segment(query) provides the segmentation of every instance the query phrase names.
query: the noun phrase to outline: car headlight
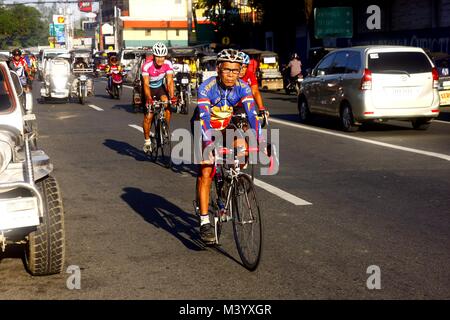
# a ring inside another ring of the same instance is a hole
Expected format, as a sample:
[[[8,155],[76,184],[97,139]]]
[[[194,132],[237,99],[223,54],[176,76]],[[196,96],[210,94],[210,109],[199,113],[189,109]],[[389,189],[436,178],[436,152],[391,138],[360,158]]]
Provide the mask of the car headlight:
[[[3,141],[0,141],[0,174],[4,171],[9,164],[12,158],[12,152],[11,148],[9,144]]]

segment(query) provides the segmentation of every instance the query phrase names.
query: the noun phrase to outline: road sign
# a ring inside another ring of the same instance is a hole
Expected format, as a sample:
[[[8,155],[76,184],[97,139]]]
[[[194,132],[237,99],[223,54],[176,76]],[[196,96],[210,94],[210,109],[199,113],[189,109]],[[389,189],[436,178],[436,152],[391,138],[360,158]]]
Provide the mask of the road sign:
[[[315,18],[315,36],[317,39],[330,38],[351,38],[353,35],[353,12],[351,7],[324,7],[322,8],[315,8],[314,14]]]
[[[49,24],[49,35],[53,37],[54,37],[58,34],[64,33],[64,31],[65,29],[63,24]]]
[[[64,24],[65,22],[65,17],[62,15],[53,15],[53,23],[56,24]]]
[[[226,36],[222,38],[222,44],[225,45],[229,45],[230,43],[230,38]]]

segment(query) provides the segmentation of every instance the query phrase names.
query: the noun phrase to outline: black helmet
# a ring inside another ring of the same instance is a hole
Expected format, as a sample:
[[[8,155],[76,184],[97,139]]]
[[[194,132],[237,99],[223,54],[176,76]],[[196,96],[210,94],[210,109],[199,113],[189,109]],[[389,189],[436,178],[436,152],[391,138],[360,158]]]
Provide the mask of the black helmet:
[[[13,55],[11,56],[17,56],[17,55],[21,56],[22,54],[21,50],[17,48],[13,50],[11,54]]]

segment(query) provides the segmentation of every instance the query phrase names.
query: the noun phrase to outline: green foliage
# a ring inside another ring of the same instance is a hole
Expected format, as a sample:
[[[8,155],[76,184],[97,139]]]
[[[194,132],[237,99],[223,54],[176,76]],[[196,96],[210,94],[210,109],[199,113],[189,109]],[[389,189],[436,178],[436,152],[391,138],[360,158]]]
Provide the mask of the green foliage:
[[[47,42],[48,32],[48,24],[42,20],[42,15],[36,8],[23,5],[16,5],[9,7],[0,7],[0,48],[7,49],[10,47],[23,47],[36,46]]]

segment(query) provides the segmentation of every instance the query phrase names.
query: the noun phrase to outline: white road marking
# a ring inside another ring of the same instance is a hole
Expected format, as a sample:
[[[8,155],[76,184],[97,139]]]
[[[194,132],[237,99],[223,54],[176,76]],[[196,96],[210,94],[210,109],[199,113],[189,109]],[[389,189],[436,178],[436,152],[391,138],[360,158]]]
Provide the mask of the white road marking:
[[[441,123],[450,124],[450,121],[435,120],[431,121],[433,122],[436,122]]]
[[[142,134],[143,132],[143,130],[142,126],[140,126],[133,124],[129,124],[129,127],[131,127],[141,132]]]
[[[255,185],[281,198],[282,199],[287,201],[297,206],[302,205],[312,205],[312,203],[297,197],[280,189],[262,181],[257,179],[254,179],[254,181]],[[141,132],[143,132],[143,128],[140,126],[133,124],[129,124],[129,127],[133,128]]]
[[[280,189],[262,181],[255,178],[254,180],[254,184],[259,187],[281,198],[282,199],[287,201],[297,206],[304,205],[312,205],[312,203],[297,197]]]
[[[88,106],[98,111],[105,111],[103,109],[94,105],[91,104],[89,105]]]
[[[423,155],[431,157],[439,158],[445,160],[450,161],[450,155],[433,152],[427,151],[406,147],[396,145],[377,141],[363,138],[356,137],[334,132],[328,130],[315,128],[310,126],[304,125],[282,120],[274,119],[272,116],[269,121],[270,122],[276,123],[306,130],[322,133],[348,139],[367,143],[389,148]]]
[[[64,115],[66,116],[61,116],[57,118],[60,120],[61,120],[73,118],[78,117],[78,115]]]

